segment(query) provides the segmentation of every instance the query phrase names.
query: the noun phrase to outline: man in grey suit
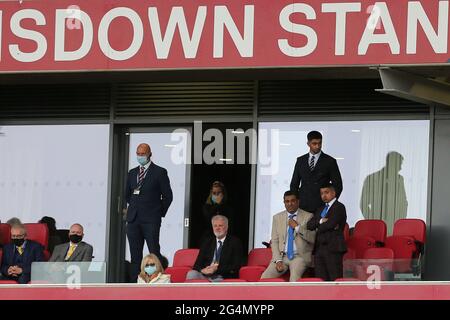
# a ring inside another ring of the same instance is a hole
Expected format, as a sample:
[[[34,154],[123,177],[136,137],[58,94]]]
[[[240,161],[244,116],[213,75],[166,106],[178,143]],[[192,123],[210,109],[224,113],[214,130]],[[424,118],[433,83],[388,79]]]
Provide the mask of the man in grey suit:
[[[277,278],[289,270],[290,272],[290,282],[295,282],[302,276],[307,267],[311,266],[312,260],[312,252],[314,248],[315,235],[315,231],[309,231],[307,228],[307,223],[314,215],[299,208],[299,199],[297,191],[286,191],[284,194],[284,203],[286,210],[274,215],[273,219],[271,241],[272,256],[273,260],[264,272],[261,278]]]
[[[85,242],[81,241],[84,235],[84,231],[82,225],[78,224],[73,224],[70,228],[69,234],[69,238],[70,242],[59,245],[55,247],[52,255],[49,262],[81,262],[85,261],[89,262],[92,261],[93,251],[93,247]]]

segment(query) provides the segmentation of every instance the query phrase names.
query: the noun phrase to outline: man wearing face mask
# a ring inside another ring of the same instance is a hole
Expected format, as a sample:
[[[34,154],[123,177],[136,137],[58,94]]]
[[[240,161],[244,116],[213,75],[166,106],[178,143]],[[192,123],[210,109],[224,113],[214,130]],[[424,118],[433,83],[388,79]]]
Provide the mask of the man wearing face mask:
[[[70,228],[69,234],[69,238],[70,242],[62,244],[56,246],[50,259],[49,262],[81,262],[85,261],[89,262],[92,261],[93,253],[93,247],[89,244],[83,241],[82,240],[84,236],[84,230],[81,224],[73,224]]]
[[[11,227],[11,243],[5,245],[3,249],[3,255],[1,267],[1,272],[4,279],[17,281],[20,284],[27,284],[31,279],[31,264],[34,262],[38,262],[43,261],[43,252],[44,248],[38,243],[27,239],[27,234],[25,226],[20,224],[16,224]]]
[[[149,252],[154,254],[161,260],[160,246],[159,242],[161,222],[166,215],[173,198],[170,182],[166,169],[156,165],[150,160],[152,155],[151,149],[148,144],[143,143],[138,146],[136,151],[138,166],[130,170],[127,177],[126,194],[125,198],[128,205],[126,210],[127,234],[129,242],[131,258],[131,280],[135,283],[140,270],[140,266],[143,256],[143,251],[144,241],[146,241]]]

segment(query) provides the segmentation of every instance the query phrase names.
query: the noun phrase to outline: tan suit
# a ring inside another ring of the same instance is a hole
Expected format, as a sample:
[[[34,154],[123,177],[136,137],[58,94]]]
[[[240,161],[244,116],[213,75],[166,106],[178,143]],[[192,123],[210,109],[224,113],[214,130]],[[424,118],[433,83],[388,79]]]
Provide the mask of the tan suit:
[[[301,209],[298,209],[295,219],[299,225],[294,232],[294,239],[296,251],[293,259],[289,260],[285,252],[288,235],[287,232],[289,216],[286,210],[276,214],[273,218],[271,241],[272,256],[273,260],[263,274],[261,278],[275,278],[280,276],[286,272],[289,268],[290,274],[290,281],[293,282],[300,278],[307,267],[311,265],[312,261],[312,257],[311,257],[314,246],[315,236],[315,231],[311,231],[307,230],[307,223],[314,215]],[[281,273],[276,270],[276,261],[283,261],[285,268]]]

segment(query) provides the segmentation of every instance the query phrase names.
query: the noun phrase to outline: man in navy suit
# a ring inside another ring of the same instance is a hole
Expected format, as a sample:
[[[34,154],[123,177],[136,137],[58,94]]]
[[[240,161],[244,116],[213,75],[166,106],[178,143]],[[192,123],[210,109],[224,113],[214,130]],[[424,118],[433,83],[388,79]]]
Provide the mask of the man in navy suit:
[[[322,134],[317,131],[310,131],[307,136],[307,144],[310,150],[309,153],[297,158],[293,174],[290,185],[291,190],[298,192],[300,201],[300,208],[308,212],[315,213],[318,208],[324,205],[320,193],[320,187],[325,184],[332,183],[335,189],[337,198],[339,198],[343,188],[341,175],[337,163],[336,159],[326,154],[322,150]]]
[[[326,184],[320,189],[321,197],[325,205],[318,209],[313,217],[307,224],[307,230],[316,231],[316,239],[313,254],[314,254],[315,276],[321,278],[326,281],[332,281],[343,277],[343,256],[347,250],[343,232],[347,218],[345,206],[336,199],[336,191],[334,186],[330,184]]]
[[[11,243],[4,245],[3,252],[3,257],[1,267],[1,273],[3,274],[3,278],[9,280],[14,280],[21,284],[27,284],[31,279],[31,266],[32,262],[36,262],[43,261],[43,252],[44,248],[38,243],[31,240],[27,240],[27,235],[25,227],[22,225],[18,224],[11,227]]]
[[[160,246],[159,242],[161,221],[165,216],[172,201],[173,197],[167,170],[154,164],[150,159],[152,155],[151,149],[148,144],[142,143],[136,148],[137,160],[140,165],[135,168],[130,170],[128,174],[126,192],[126,200],[128,204],[127,213],[127,232],[130,248],[132,271],[131,278],[135,280],[140,271],[140,266],[143,254],[144,239],[146,242],[150,253],[155,253],[161,260]]]

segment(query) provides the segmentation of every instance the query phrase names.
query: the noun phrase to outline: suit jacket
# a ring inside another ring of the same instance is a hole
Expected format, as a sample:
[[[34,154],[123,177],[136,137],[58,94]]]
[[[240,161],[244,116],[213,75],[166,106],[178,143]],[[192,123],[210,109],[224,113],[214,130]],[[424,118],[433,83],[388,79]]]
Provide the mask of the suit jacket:
[[[4,276],[13,279],[17,279],[19,283],[26,284],[31,280],[31,266],[32,262],[38,262],[43,261],[43,246],[38,243],[31,240],[26,240],[24,251],[22,255],[22,262],[16,264],[16,260],[19,254],[14,244],[10,243],[4,245],[3,252],[3,256],[1,266],[1,271]],[[18,278],[13,278],[8,276],[8,267],[17,265],[23,269],[23,273]]]
[[[314,247],[315,237],[315,230],[311,231],[307,229],[307,223],[313,216],[313,214],[300,209],[298,209],[295,219],[299,225],[298,232],[294,231],[294,241],[297,249],[297,253],[305,260],[306,264],[310,264],[312,260],[311,255]],[[282,252],[286,252],[286,242],[288,237],[287,233],[288,223],[289,220],[287,211],[283,211],[273,216],[271,241],[272,255],[273,261],[282,260]]]
[[[139,166],[129,171],[127,180],[126,193],[126,200],[129,205],[127,212],[127,222],[132,222],[136,220],[141,223],[161,223],[161,218],[165,216],[172,201],[173,197],[169,179],[167,174],[167,170],[158,166],[152,162],[149,167],[141,187],[139,196],[132,193],[136,189],[138,185]]]
[[[309,212],[315,212],[319,207],[323,205],[320,194],[320,187],[326,183],[330,182],[334,185],[336,192],[336,196],[338,199],[343,189],[341,175],[336,160],[332,157],[322,152],[312,172],[310,169],[309,164],[309,153],[297,158],[293,174],[290,185],[290,189],[299,192],[300,202],[300,207]]]
[[[316,239],[314,251],[321,249],[325,249],[333,253],[345,253],[347,250],[343,232],[345,227],[347,216],[345,207],[343,204],[336,200],[329,209],[326,217],[329,221],[320,224],[321,217],[321,213],[325,206],[319,208],[313,218],[308,222],[307,227],[310,230],[316,230]]]
[[[56,246],[51,257],[50,256],[49,262],[64,262],[66,261],[75,262],[92,261],[93,253],[93,247],[85,242],[80,241],[71,256],[68,260],[65,260],[65,258],[69,249],[70,243],[66,243]]]
[[[239,278],[239,269],[244,263],[243,249],[241,241],[237,237],[228,234],[223,244],[218,267],[216,274],[220,275],[224,278]],[[214,257],[216,246],[216,237],[211,237],[203,243],[200,249],[199,254],[194,265],[193,269],[198,271],[210,265]]]

